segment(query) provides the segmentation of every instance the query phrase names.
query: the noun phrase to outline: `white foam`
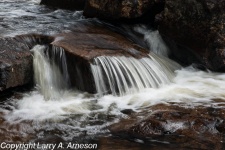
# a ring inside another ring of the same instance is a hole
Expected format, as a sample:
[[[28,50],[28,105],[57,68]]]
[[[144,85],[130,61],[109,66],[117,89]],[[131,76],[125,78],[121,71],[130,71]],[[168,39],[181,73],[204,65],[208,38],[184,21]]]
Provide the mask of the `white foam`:
[[[185,122],[173,122],[167,121],[167,122],[163,124],[163,126],[165,130],[173,133],[174,132],[180,129],[184,129],[185,127]]]
[[[163,86],[157,89],[153,88],[144,89],[137,93],[126,95],[121,97],[110,95],[106,95],[99,99],[95,101],[94,95],[73,91],[74,92],[65,91],[58,100],[50,100],[46,101],[40,93],[36,91],[26,96],[20,100],[16,101],[14,110],[12,112],[8,112],[7,119],[14,121],[19,119],[24,120],[30,120],[57,119],[68,117],[72,114],[83,114],[87,115],[91,112],[100,113],[107,113],[111,114],[120,115],[120,110],[127,109],[133,109],[137,111],[142,107],[146,107],[160,103],[167,103],[171,102],[184,103],[194,105],[211,105],[213,101],[211,100],[218,98],[225,100],[225,74],[200,71],[190,67],[180,70],[176,71],[176,76],[171,84]],[[94,110],[93,106],[97,106]]]
[[[46,101],[43,96],[38,91],[34,91],[30,93],[25,95],[22,99],[18,101],[14,101],[14,106],[15,106],[12,112],[8,112],[7,116],[5,117],[10,121],[14,121],[31,120],[35,119],[36,120],[44,120],[48,119],[59,120],[69,117],[68,115],[81,114],[87,114],[91,111],[87,102],[91,102],[95,98],[86,98],[84,94],[77,92],[70,93],[69,91],[65,91],[57,101],[55,100],[50,100]]]

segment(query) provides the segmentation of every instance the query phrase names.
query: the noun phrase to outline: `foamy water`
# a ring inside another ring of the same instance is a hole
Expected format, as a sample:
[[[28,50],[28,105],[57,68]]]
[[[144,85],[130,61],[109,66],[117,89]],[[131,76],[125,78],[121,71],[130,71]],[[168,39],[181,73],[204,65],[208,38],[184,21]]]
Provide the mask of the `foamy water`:
[[[140,112],[151,106],[161,103],[167,104],[174,103],[181,106],[188,107],[202,106],[225,107],[225,74],[198,70],[192,67],[182,68],[174,62],[164,56],[169,55],[169,49],[165,44],[157,31],[153,31],[142,25],[138,25],[134,27],[130,27],[128,31],[134,30],[131,35],[138,33],[143,34],[144,39],[140,39],[139,35],[132,40],[142,40],[138,43],[146,43],[151,52],[157,53],[155,54],[150,54],[148,59],[151,59],[154,63],[155,77],[159,79],[163,78],[167,82],[156,83],[156,86],[143,86],[140,88],[133,86],[136,90],[125,91],[130,88],[129,82],[136,82],[136,77],[140,78],[139,82],[142,86],[148,81],[149,71],[152,66],[148,67],[143,72],[143,65],[151,65],[152,61],[136,60],[132,60],[129,58],[107,58],[106,66],[110,63],[115,65],[108,69],[108,75],[112,71],[117,70],[116,74],[118,78],[124,75],[123,79],[128,76],[122,71],[128,73],[131,69],[130,80],[126,84],[124,79],[122,86],[127,85],[127,89],[122,91],[120,96],[111,94],[99,96],[99,94],[91,94],[73,89],[68,89],[69,80],[67,66],[64,52],[62,48],[52,47],[53,56],[60,56],[61,64],[55,63],[51,61],[46,52],[46,47],[42,46],[37,46],[38,51],[34,55],[34,59],[35,77],[37,85],[32,91],[28,91],[22,94],[22,98],[11,98],[0,103],[0,113],[4,119],[0,118],[1,125],[0,126],[1,134],[5,142],[34,142],[40,140],[51,143],[57,141],[53,138],[58,137],[59,141],[71,141],[82,142],[89,138],[89,134],[93,138],[106,133],[110,134],[106,127],[118,121],[122,118],[130,117],[122,113],[122,110],[131,109],[136,112]],[[20,34],[35,33],[51,35],[79,28],[78,20],[89,22],[91,25],[93,20],[84,19],[81,11],[54,10],[47,7],[38,5],[41,0],[2,0],[0,3],[0,36],[14,36]],[[186,128],[184,122],[169,122],[162,124],[165,129],[171,132]],[[146,143],[138,138],[134,141],[141,143]],[[94,23],[102,24],[100,20]],[[114,26],[104,24],[114,29]],[[133,67],[126,66],[128,62]],[[81,29],[85,31],[85,24]],[[166,141],[162,141],[167,144],[172,144]],[[95,82],[100,81],[97,77]],[[120,78],[116,82],[120,83]],[[168,68],[171,72],[167,73]],[[108,80],[113,79],[110,76]],[[59,64],[62,68],[58,68]],[[100,82],[98,86],[102,86]]]
[[[111,114],[117,115],[121,115],[121,110],[128,109],[132,109],[138,111],[143,107],[146,107],[160,103],[168,103],[173,102],[180,103],[184,103],[190,106],[201,105],[217,105],[220,103],[213,102],[213,99],[221,99],[225,100],[225,74],[200,71],[192,67],[188,67],[176,71],[176,76],[171,83],[163,86],[159,88],[150,88],[144,89],[137,93],[119,97],[111,95],[106,95],[96,100],[95,96],[90,94],[76,91],[64,91],[62,95],[56,100],[45,100],[43,96],[37,91],[34,91],[30,93],[25,95],[22,99],[14,101],[13,106],[13,111],[6,112],[6,119],[13,121],[24,120],[28,120],[59,119],[63,119],[69,117],[74,114],[82,114],[87,115],[90,113],[102,113],[107,112]]]

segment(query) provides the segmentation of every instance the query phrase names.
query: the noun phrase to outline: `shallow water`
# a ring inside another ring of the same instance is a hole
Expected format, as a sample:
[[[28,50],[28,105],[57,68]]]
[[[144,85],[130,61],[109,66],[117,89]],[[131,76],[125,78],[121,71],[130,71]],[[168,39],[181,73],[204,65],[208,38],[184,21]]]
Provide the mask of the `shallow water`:
[[[62,142],[66,143],[70,142],[83,143],[97,143],[102,146],[100,149],[147,149],[151,146],[158,148],[166,148],[171,145],[171,141],[166,141],[168,138],[157,137],[144,142],[139,139],[133,139],[125,140],[112,136],[107,127],[123,118],[127,118],[130,116],[124,113],[124,110],[131,110],[137,112],[145,111],[149,107],[161,103],[167,104],[174,103],[186,107],[207,106],[218,108],[225,106],[225,74],[206,71],[201,71],[191,66],[190,67],[179,69],[175,71],[175,76],[170,83],[162,84],[156,88],[145,88],[138,91],[123,96],[107,95],[101,97],[72,89],[60,89],[59,94],[53,98],[47,98],[43,96],[43,92],[37,87],[25,92],[15,92],[12,96],[2,100],[0,104],[0,142],[15,142],[19,143],[24,142],[58,143]],[[75,12],[63,10],[56,10],[50,9],[44,6],[39,6],[38,1],[18,0],[20,1],[8,0],[4,0],[0,2],[0,37],[12,36],[20,34],[35,33],[46,34],[50,35],[61,32],[68,32],[72,27],[76,25],[76,21],[88,20],[83,17],[81,12]],[[147,31],[146,27],[142,26],[135,26],[134,31],[144,34],[147,45],[156,53],[166,56],[168,51],[166,46],[162,42],[157,32]],[[182,128],[182,122],[179,124],[171,124]],[[178,135],[174,136],[170,138],[180,138]],[[117,142],[121,145],[116,147]]]
[[[76,11],[58,10],[50,9],[44,6],[40,6],[39,4],[39,0],[4,0],[0,2],[0,36],[15,36],[15,35],[31,33],[44,34],[50,35],[63,31],[67,32],[70,28],[70,26],[76,24],[75,20],[76,21],[83,18],[82,13],[81,11]]]

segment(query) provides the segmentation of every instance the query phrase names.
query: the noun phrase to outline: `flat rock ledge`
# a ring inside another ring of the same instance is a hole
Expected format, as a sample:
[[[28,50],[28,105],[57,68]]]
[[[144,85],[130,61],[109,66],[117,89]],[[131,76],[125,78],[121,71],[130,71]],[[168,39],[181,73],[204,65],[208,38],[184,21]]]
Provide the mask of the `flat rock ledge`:
[[[68,70],[72,86],[78,88],[79,90],[86,91],[90,93],[96,93],[96,89],[93,76],[92,74],[90,65],[93,63],[93,59],[99,56],[122,56],[139,58],[148,57],[149,51],[137,45],[123,36],[104,27],[98,25],[88,24],[90,23],[84,24],[83,23],[76,26],[79,26],[71,32],[59,34],[55,36],[55,40],[50,44],[54,46],[64,48],[66,54]]]
[[[0,38],[0,91],[6,90],[6,89],[23,85],[33,82],[33,58],[31,50],[36,44],[43,45],[48,45],[50,51],[55,47],[59,47],[64,49],[66,56],[68,73],[70,77],[71,86],[83,91],[86,91],[92,93],[96,92],[94,81],[90,66],[93,61],[93,59],[99,56],[119,56],[134,57],[138,59],[144,57],[148,57],[148,50],[145,49],[137,45],[130,40],[119,34],[99,25],[95,25],[90,23],[77,23],[77,27],[71,32],[58,34],[52,37],[48,36],[38,35],[33,34],[31,35],[24,35],[13,37]]]

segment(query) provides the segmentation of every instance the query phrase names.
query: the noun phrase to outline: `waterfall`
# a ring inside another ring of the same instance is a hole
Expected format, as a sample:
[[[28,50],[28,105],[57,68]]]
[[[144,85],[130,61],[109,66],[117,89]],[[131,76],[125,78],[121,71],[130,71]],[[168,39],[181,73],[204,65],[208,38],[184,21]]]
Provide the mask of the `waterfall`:
[[[34,56],[34,68],[35,80],[39,89],[46,99],[55,99],[59,98],[62,93],[62,91],[70,87],[70,81],[75,81],[71,84],[79,89],[78,85],[79,86],[83,87],[82,90],[88,90],[84,87],[84,83],[80,84],[77,82],[85,81],[88,75],[93,78],[93,84],[95,87],[98,96],[101,97],[104,95],[109,94],[120,96],[128,94],[136,93],[146,88],[158,88],[162,86],[171,82],[174,77],[174,71],[180,68],[178,64],[167,58],[168,50],[164,44],[159,36],[155,36],[155,37],[151,34],[148,36],[153,37],[148,40],[152,49],[151,53],[145,57],[139,59],[134,57],[116,56],[101,56],[94,58],[92,62],[90,62],[90,69],[85,75],[81,75],[81,67],[74,64],[70,64],[70,66],[76,67],[77,73],[70,76],[74,76],[73,80],[70,80],[67,66],[67,62],[65,53],[63,48],[55,46],[42,46],[38,45],[33,48]],[[140,27],[136,29],[143,33],[147,29]],[[156,44],[150,44],[155,42]],[[75,63],[74,61],[69,63]],[[88,85],[89,87],[93,85]]]
[[[114,95],[118,95],[123,96],[121,95],[129,94],[140,91],[141,89],[148,88],[157,88],[161,86],[170,82],[174,76],[174,70],[179,68],[179,65],[172,61],[162,56],[157,56],[156,54],[152,54],[145,58],[137,59],[133,57],[117,56],[119,57],[113,56],[101,56],[94,59],[94,63],[90,65],[93,74],[97,92],[99,96],[103,96],[103,95],[111,93]]]
[[[141,34],[143,34],[145,43],[146,43],[151,52],[155,52],[153,53],[160,55],[167,57],[168,56],[170,51],[166,44],[163,40],[158,30],[151,30],[147,28],[147,27],[143,25],[138,25],[140,26],[136,26],[135,25],[134,30],[137,32]]]
[[[38,45],[32,49],[34,57],[33,63],[34,71],[35,82],[36,82],[38,88],[43,95],[45,99],[56,99],[60,97],[61,92],[69,86],[69,77],[67,69],[67,64],[64,50],[61,48],[56,47],[52,47],[50,51],[48,46],[44,46]]]

